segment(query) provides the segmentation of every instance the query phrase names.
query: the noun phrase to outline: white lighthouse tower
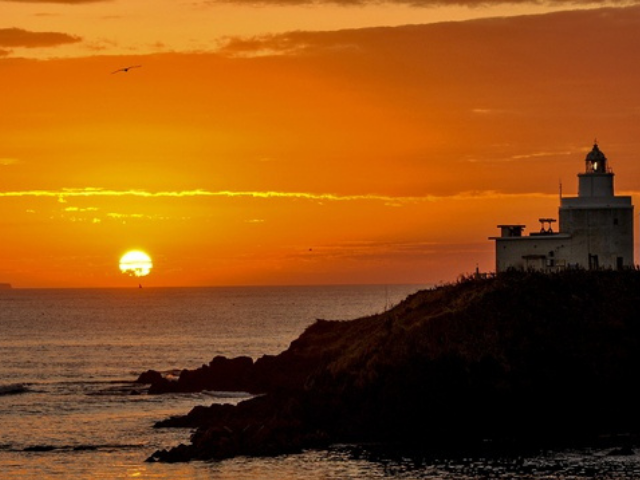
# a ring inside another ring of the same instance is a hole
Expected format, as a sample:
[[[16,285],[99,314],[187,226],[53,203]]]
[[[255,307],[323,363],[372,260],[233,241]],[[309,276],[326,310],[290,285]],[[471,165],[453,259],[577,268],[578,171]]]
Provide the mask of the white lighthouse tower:
[[[571,234],[572,238],[570,256],[574,263],[589,268],[621,268],[633,265],[633,208],[631,196],[614,196],[614,174],[609,167],[606,157],[596,143],[585,158],[585,172],[579,174],[578,197],[562,199],[559,211],[560,222],[562,230]]]

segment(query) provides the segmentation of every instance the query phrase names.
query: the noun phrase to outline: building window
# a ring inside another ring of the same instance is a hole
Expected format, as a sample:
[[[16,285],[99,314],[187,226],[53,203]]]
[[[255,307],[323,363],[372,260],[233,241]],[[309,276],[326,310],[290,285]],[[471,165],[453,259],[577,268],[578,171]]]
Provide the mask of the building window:
[[[618,218],[614,218],[613,221],[613,225],[618,225]]]
[[[616,266],[618,270],[622,270],[624,265],[623,262],[623,257],[617,257],[616,260]]]

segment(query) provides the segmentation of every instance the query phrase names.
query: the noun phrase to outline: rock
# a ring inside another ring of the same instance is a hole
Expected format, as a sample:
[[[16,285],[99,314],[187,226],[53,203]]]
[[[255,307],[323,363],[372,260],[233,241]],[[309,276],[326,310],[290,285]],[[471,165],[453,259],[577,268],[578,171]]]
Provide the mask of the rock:
[[[320,429],[310,428],[310,424],[305,424],[301,403],[295,398],[266,395],[242,402],[236,406],[224,405],[213,405],[207,409],[200,409],[195,413],[192,409],[193,419],[202,423],[192,437],[190,446],[183,445],[167,450],[156,451],[148,461],[176,462],[192,459],[212,459],[219,460],[240,455],[265,456],[299,452],[304,448],[308,448],[328,445],[329,435]]]
[[[184,389],[188,391],[210,390],[219,391],[246,391],[253,389],[250,376],[253,365],[253,359],[245,356],[228,359],[223,356],[215,356],[208,365],[194,371],[185,370],[181,373],[178,383],[180,389]]]
[[[161,376],[152,382],[148,390],[148,394],[171,393],[180,391],[178,388],[178,382],[174,380],[170,380],[166,378]]]
[[[193,370],[182,370],[177,380],[171,380],[152,370],[144,373],[137,379],[138,383],[151,383],[148,392],[152,394],[157,394],[183,392],[197,392],[205,390],[216,391],[233,391],[260,394],[279,389],[297,390],[301,388],[309,375],[318,365],[318,356],[325,353],[315,350],[310,357],[306,357],[307,351],[302,350],[303,355],[299,355],[296,351],[289,350],[277,356],[264,355],[255,362],[250,357],[242,356],[229,359],[223,356],[215,356],[209,364]]]
[[[234,405],[224,404],[213,404],[209,407],[201,406],[195,406],[186,416],[175,416],[155,423],[153,428],[194,428],[200,426],[208,425],[216,421],[221,418],[225,418],[230,415],[234,409]]]
[[[174,447],[169,450],[158,450],[146,459],[146,462],[162,462],[169,463],[184,462],[190,460],[192,456],[190,451],[191,449],[187,445],[181,444],[176,447]]]
[[[153,370],[148,370],[140,374],[138,378],[136,379],[135,383],[146,384],[152,384],[156,382],[162,381],[164,379],[161,373],[157,371]]]
[[[170,380],[162,376],[154,375],[158,372],[145,374],[145,380],[150,380],[151,385],[148,393],[155,394],[181,392],[196,392],[205,390],[220,391],[242,391],[255,392],[256,389],[252,381],[252,374],[253,360],[249,357],[239,357],[231,359],[221,356],[217,356],[208,364],[194,370],[182,370],[177,380]]]

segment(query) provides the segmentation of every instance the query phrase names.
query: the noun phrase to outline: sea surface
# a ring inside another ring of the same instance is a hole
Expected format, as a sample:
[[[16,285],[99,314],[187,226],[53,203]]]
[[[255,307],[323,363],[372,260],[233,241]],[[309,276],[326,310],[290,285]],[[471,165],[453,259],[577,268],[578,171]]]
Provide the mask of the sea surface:
[[[144,387],[132,383],[141,372],[151,369],[166,371],[200,367],[216,355],[257,357],[281,352],[308,326],[318,319],[345,320],[382,312],[423,287],[414,285],[368,286],[91,289],[22,289],[0,290],[0,479],[30,480],[57,479],[253,479],[328,480],[351,479],[485,479],[529,478],[533,479],[640,478],[640,455],[609,456],[605,450],[546,452],[524,457],[412,457],[387,452],[377,446],[337,445],[332,448],[270,458],[239,458],[217,462],[194,462],[183,464],[145,463],[145,459],[156,450],[188,442],[189,429],[152,429],[154,422],[189,411],[193,406],[236,402],[249,397],[241,392],[206,392],[194,394],[147,395]]]

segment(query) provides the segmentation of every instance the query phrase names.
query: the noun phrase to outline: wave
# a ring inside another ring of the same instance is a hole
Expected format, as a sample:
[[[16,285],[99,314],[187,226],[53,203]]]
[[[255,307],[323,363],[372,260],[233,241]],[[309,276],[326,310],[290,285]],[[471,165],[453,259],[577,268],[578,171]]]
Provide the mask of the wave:
[[[170,368],[172,369],[161,370],[157,370],[157,372],[161,374],[164,377],[170,376],[171,377],[179,377],[181,373],[184,369],[182,368]],[[131,371],[130,374],[138,378],[141,374],[146,372]]]
[[[15,384],[0,385],[0,395],[9,395],[25,393],[31,391],[26,385],[19,383],[13,383]]]
[[[119,383],[112,382],[109,387],[86,392],[86,395],[93,396],[112,396],[135,395],[140,395],[144,393],[148,390],[148,386],[134,383],[135,382]]]
[[[86,379],[80,379],[76,380],[58,381],[53,383],[63,385],[102,385],[125,384],[136,384],[135,380],[125,379],[106,379],[102,380]]]
[[[203,390],[202,394],[212,397],[224,399],[225,398],[233,399],[238,398],[238,399],[243,398],[251,398],[256,396],[250,393],[241,391],[219,391]]]
[[[16,451],[40,453],[55,452],[68,452],[72,451],[79,452],[86,451],[109,450],[111,451],[116,450],[126,450],[147,448],[147,445],[137,444],[104,444],[94,445],[90,444],[72,445],[61,445],[37,444],[18,449],[12,448],[8,448],[8,450]]]
[[[148,386],[140,384],[130,380],[86,380],[30,383],[15,383],[0,385],[0,396],[27,393],[47,393],[56,392],[56,394],[74,394],[83,393],[87,395],[106,396],[140,395],[147,392]]]

